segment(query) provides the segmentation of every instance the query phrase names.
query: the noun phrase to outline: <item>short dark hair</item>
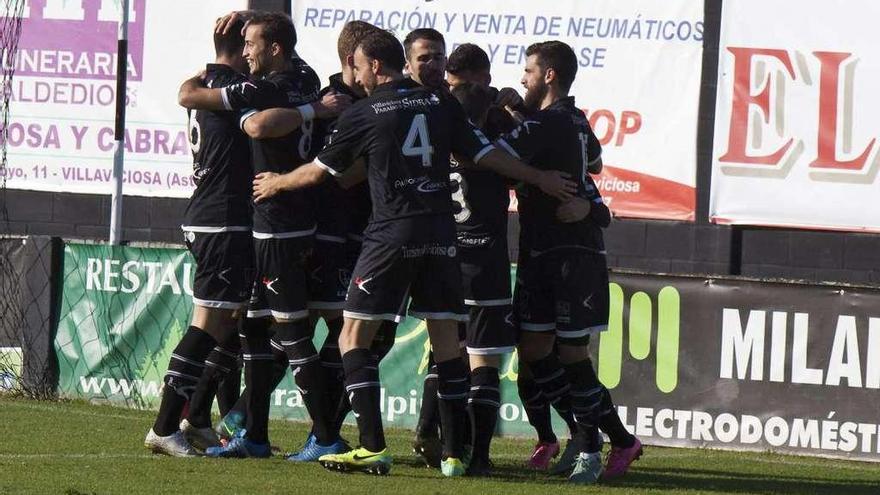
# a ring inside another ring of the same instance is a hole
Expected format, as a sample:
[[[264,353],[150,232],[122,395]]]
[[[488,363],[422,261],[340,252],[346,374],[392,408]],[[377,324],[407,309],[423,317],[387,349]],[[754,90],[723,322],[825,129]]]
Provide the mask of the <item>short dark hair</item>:
[[[481,85],[469,82],[465,82],[454,87],[450,90],[452,94],[461,104],[467,116],[473,123],[478,124],[481,119],[488,111],[494,101],[493,95],[488,88]]]
[[[241,54],[244,46],[244,38],[241,33],[245,25],[245,20],[240,17],[235,20],[233,24],[227,28],[225,34],[214,32],[213,39],[215,50],[215,54],[218,56],[224,55],[228,56]]]
[[[539,63],[545,70],[550,68],[554,69],[559,81],[560,86],[564,91],[568,91],[574,82],[578,67],[577,58],[572,48],[565,43],[558,41],[548,41],[533,44],[527,48],[526,55],[529,56],[536,55]]]
[[[269,43],[278,43],[281,48],[283,55],[287,58],[291,58],[294,54],[297,37],[294,25],[290,17],[285,14],[278,12],[260,12],[248,21],[248,26],[253,25],[259,25],[263,27],[262,32],[263,38]]]
[[[364,37],[358,45],[367,57],[381,61],[386,66],[398,72],[403,70],[405,63],[403,50],[400,43],[394,35],[384,30],[379,30]]]
[[[466,43],[456,47],[448,57],[446,69],[449,73],[457,75],[462,72],[471,71],[489,71],[491,67],[490,61],[486,52],[476,44]]]
[[[352,55],[363,38],[372,33],[381,29],[369,23],[363,21],[355,20],[345,24],[338,37],[337,48],[338,54],[340,61],[344,61],[346,57]]]
[[[436,30],[431,28],[420,28],[412,31],[406,36],[403,43],[406,57],[409,57],[411,47],[414,42],[421,39],[432,41],[439,42],[446,46],[445,40],[442,34]]]

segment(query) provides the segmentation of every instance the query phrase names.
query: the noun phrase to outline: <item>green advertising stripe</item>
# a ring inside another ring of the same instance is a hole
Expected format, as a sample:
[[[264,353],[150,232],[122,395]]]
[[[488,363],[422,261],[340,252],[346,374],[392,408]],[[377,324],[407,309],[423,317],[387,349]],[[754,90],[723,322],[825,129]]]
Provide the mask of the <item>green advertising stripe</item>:
[[[652,305],[650,296],[644,292],[637,292],[631,297],[629,316],[629,346],[632,357],[639,360],[643,360],[647,358],[650,352],[651,339]]]
[[[658,323],[656,377],[657,388],[665,393],[670,393],[676,388],[678,379],[678,362],[680,331],[680,294],[674,287],[668,286],[660,290],[658,297]]]
[[[613,389],[620,384],[623,348],[623,323],[624,295],[622,287],[615,283],[610,283],[609,288],[610,293],[608,330],[601,335],[598,356],[599,365],[598,376],[601,382],[608,388]]]

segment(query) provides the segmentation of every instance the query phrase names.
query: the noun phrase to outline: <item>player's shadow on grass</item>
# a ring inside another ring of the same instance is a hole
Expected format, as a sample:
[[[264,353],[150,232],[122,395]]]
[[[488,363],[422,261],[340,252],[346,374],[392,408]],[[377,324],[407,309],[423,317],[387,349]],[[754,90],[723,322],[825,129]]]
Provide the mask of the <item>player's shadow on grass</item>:
[[[837,494],[844,493],[848,495],[865,494],[877,495],[880,491],[877,482],[868,480],[830,480],[817,477],[803,477],[787,475],[759,475],[730,471],[680,468],[675,469],[657,468],[639,468],[633,470],[623,478],[609,483],[609,486],[664,490],[677,489],[698,489],[736,493],[791,494]]]

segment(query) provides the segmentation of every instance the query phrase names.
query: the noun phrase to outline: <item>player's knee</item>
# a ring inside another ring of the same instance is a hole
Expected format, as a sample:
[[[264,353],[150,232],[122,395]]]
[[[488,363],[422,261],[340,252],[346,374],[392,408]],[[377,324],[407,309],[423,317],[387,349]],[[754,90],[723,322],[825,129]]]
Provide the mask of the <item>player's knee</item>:
[[[557,351],[561,362],[566,363],[572,363],[590,359],[589,354],[589,349],[588,345],[589,341],[588,337],[559,337],[558,342]]]
[[[312,327],[306,319],[281,323],[277,323],[273,326],[275,329],[275,337],[277,341],[281,345],[288,357],[291,365],[300,366],[319,359],[313,341],[314,332]]]
[[[545,357],[553,352],[553,338],[538,334],[529,334],[528,337],[524,334],[517,347],[519,356],[522,361],[529,362],[537,361]]]
[[[469,356],[470,369],[474,371],[480,368],[489,367],[496,370],[500,367],[501,355],[493,355],[475,354],[471,353]]]
[[[201,329],[210,335],[218,341],[224,341],[234,332],[237,320],[235,317],[237,311],[232,309],[214,308],[194,304],[191,325]]]

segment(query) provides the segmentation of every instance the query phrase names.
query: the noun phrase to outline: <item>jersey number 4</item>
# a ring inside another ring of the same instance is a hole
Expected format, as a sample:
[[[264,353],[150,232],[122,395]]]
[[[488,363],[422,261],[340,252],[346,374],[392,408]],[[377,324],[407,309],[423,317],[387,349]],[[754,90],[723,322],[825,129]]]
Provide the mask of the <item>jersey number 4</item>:
[[[432,162],[433,146],[431,146],[427,123],[427,119],[425,114],[416,114],[414,117],[405,140],[402,146],[402,154],[409,157],[420,156],[423,167],[432,167]]]

